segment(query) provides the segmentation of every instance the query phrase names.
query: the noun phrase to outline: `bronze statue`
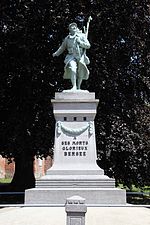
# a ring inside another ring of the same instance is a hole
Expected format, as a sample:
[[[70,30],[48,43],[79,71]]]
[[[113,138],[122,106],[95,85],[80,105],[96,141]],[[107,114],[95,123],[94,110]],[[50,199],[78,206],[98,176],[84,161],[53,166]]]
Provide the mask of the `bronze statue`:
[[[64,79],[70,79],[73,87],[72,88],[73,91],[80,90],[82,80],[87,80],[89,76],[89,71],[87,67],[87,66],[90,62],[88,57],[86,55],[86,49],[90,49],[90,44],[87,38],[89,26],[89,23],[91,19],[91,17],[90,17],[87,24],[87,27],[84,33],[80,30],[78,28],[76,23],[71,23],[69,26],[69,35],[65,38],[63,42],[59,48],[54,54],[53,52],[53,57],[58,56],[64,52],[65,50],[69,51],[65,58],[64,63],[65,63],[64,74]]]

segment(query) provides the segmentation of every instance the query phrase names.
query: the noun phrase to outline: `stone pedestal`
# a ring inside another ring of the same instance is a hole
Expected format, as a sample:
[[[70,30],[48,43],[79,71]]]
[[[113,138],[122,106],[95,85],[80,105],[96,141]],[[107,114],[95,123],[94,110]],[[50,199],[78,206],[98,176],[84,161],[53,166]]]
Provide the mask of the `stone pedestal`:
[[[67,221],[66,225],[85,225],[85,214],[87,211],[87,206],[85,204],[85,199],[80,197],[81,196],[73,196],[69,198],[66,201],[65,210],[67,214],[67,218],[66,222]]]
[[[87,91],[65,92],[55,94],[55,98],[52,102],[54,115],[56,120],[55,135],[54,164],[47,172],[47,174],[40,179],[36,181],[36,188],[26,190],[25,197],[25,203],[42,204],[46,203],[55,204],[65,204],[67,198],[74,195],[78,195],[85,198],[87,204],[126,204],[126,196],[125,191],[115,188],[115,180],[110,178],[103,173],[105,172],[96,165],[96,150],[95,131],[94,120],[96,113],[97,106],[99,101],[95,97],[95,93],[90,93]]]

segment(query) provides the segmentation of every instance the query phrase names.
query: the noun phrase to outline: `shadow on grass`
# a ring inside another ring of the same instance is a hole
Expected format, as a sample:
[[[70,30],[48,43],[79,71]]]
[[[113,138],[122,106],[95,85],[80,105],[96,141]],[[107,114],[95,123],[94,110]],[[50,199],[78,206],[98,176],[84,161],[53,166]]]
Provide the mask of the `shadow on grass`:
[[[14,187],[10,184],[12,183],[0,183],[0,204],[23,204],[24,202],[24,191],[17,191],[17,188]]]
[[[141,197],[133,196],[127,196],[127,203],[137,205],[150,205],[150,197],[148,196],[139,196]]]

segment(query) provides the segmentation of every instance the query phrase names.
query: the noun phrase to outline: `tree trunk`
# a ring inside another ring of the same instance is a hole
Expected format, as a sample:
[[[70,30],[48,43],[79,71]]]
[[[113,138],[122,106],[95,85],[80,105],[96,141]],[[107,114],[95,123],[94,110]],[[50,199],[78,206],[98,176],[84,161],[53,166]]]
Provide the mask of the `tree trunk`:
[[[24,191],[26,189],[35,187],[35,180],[33,166],[34,158],[28,155],[23,154],[19,157],[15,158],[15,171],[13,179],[11,183],[11,189],[17,191]]]

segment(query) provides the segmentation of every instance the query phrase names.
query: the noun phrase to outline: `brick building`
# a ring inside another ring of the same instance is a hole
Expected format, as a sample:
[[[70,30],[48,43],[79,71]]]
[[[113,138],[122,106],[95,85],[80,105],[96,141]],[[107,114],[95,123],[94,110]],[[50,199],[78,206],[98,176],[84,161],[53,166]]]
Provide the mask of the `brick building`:
[[[34,170],[35,178],[38,178],[44,175],[45,175],[46,171],[52,166],[53,161],[51,157],[50,156],[45,159],[42,159],[42,161],[39,157],[38,159],[36,158],[35,157],[34,166]]]
[[[44,175],[45,175],[46,171],[52,166],[52,161],[51,157],[47,157],[47,158],[42,160],[40,159],[35,158],[34,165],[34,173],[36,178],[38,178]],[[13,162],[8,164],[8,160],[4,158],[1,155],[0,158],[0,178],[12,178],[14,174],[15,168],[15,163]]]

